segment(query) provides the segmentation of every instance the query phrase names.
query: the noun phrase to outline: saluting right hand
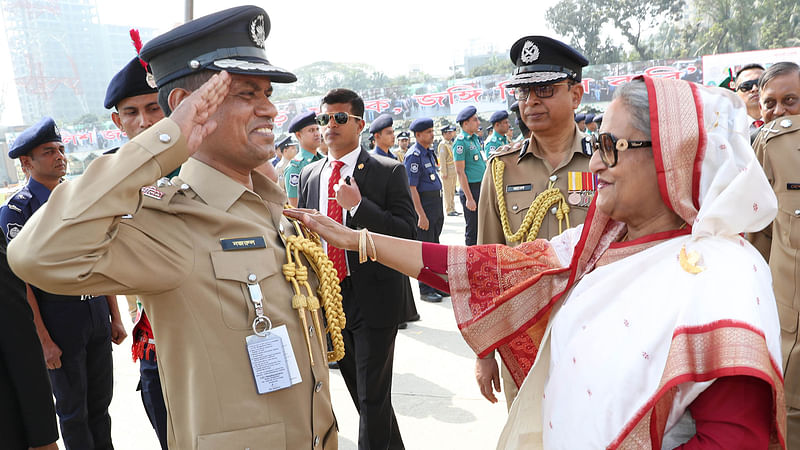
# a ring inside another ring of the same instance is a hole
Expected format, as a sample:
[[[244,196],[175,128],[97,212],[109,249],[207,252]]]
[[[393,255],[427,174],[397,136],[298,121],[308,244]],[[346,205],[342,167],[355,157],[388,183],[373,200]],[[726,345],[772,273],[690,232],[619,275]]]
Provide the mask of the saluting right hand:
[[[170,116],[180,128],[182,134],[186,137],[188,150],[190,155],[196,151],[203,139],[212,133],[217,128],[217,122],[211,117],[224,100],[229,90],[231,77],[225,70],[214,75],[200,87],[183,100],[174,110]]]

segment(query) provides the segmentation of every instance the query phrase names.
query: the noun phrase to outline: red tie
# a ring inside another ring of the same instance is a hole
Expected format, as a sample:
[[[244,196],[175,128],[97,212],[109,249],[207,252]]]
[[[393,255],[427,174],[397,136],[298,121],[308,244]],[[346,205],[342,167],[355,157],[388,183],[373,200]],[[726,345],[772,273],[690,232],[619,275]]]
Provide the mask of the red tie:
[[[344,163],[340,161],[331,161],[332,171],[329,179],[328,190],[328,195],[327,216],[340,223],[343,223],[342,218],[342,207],[336,202],[336,193],[333,187],[340,182],[340,170]],[[345,259],[345,250],[327,244],[327,254],[338,274],[339,281],[343,281],[347,274]]]
[[[764,125],[764,121],[760,120],[755,120],[753,123],[756,128],[759,128]]]

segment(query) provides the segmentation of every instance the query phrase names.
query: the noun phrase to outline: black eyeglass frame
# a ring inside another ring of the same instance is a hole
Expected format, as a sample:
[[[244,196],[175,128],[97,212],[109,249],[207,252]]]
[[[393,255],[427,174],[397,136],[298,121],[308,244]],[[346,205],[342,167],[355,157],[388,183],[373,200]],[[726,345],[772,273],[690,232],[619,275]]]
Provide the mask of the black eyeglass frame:
[[[594,152],[600,152],[600,156],[603,163],[609,168],[616,166],[618,162],[618,152],[625,151],[631,148],[641,148],[652,147],[652,141],[646,141],[628,140],[624,138],[617,138],[610,133],[606,132],[591,136],[592,144],[592,148]],[[607,144],[606,137],[611,141],[611,150],[607,149]],[[613,154],[613,162],[610,163],[608,159],[608,153]]]
[[[336,123],[340,125],[344,125],[348,122],[350,118],[355,118],[359,120],[363,120],[363,118],[346,112],[337,112],[333,113],[326,113],[318,114],[315,119],[316,123],[321,126],[327,126],[329,123],[332,117]]]
[[[568,89],[578,83],[568,81],[564,81],[555,83],[542,85],[520,86],[514,88],[514,93],[516,100],[522,102],[527,101],[530,96],[530,92],[533,91],[536,96],[541,99],[550,98],[555,94],[554,86],[567,85]],[[549,88],[549,94],[543,95],[539,95],[546,93],[541,90]]]

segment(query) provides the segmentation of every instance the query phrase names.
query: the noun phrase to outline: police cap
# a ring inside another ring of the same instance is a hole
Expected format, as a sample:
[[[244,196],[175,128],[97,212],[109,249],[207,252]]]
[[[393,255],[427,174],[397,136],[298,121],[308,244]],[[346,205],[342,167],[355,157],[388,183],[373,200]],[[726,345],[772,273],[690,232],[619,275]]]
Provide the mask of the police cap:
[[[570,46],[559,41],[545,36],[526,36],[516,41],[510,49],[510,58],[516,67],[513,72],[512,78],[505,83],[506,88],[532,84],[549,84],[566,79],[578,82],[580,81],[582,68],[588,64],[588,60],[579,52]]]
[[[510,109],[511,111],[517,113],[515,114],[519,114],[520,109],[519,107],[519,103],[520,102],[516,101],[510,106]]]
[[[408,129],[413,132],[419,132],[424,131],[428,129],[433,128],[434,124],[432,118],[418,118],[413,121]]]
[[[595,115],[592,113],[587,113],[585,116],[585,123],[588,124],[594,120]]]
[[[391,127],[393,124],[393,119],[391,115],[387,114],[381,114],[370,124],[369,131],[370,134],[377,133],[388,127]]]
[[[441,133],[453,132],[456,131],[456,127],[453,125],[447,125],[443,127],[440,129]]]
[[[281,139],[276,143],[276,147],[282,150],[287,147],[291,145],[296,145],[296,144],[293,140],[291,135],[287,135]]]
[[[299,114],[293,118],[289,125],[288,131],[291,133],[297,132],[310,125],[316,125],[316,113],[310,110]]]
[[[62,142],[60,132],[53,119],[45,116],[38,122],[25,130],[17,136],[10,147],[8,154],[9,158],[14,159],[27,154],[36,147],[43,144],[51,142]]]
[[[403,139],[410,139],[410,133],[406,131],[401,131],[403,132],[398,133],[397,138],[398,140]]]
[[[490,123],[494,124],[508,118],[508,112],[504,110],[500,110],[502,111],[497,111],[492,114],[490,118]]]
[[[157,89],[150,86],[147,82],[147,72],[142,61],[136,56],[113,77],[107,88],[104,104],[106,109],[111,109],[116,107],[120,101],[126,98],[147,94],[157,93]]]
[[[296,81],[296,75],[273,65],[268,61],[265,49],[265,42],[271,27],[269,16],[261,7],[247,5],[228,9],[195,19],[177,27],[149,41],[142,49],[140,54],[141,58],[149,64],[158,86],[162,87],[167,83],[204,69],[215,71],[226,71],[236,74],[268,76],[272,82],[287,83]]]
[[[581,114],[577,114],[574,119],[576,123],[579,123],[585,121],[586,115],[582,113]]]
[[[594,122],[600,124],[602,123],[603,118],[603,114],[597,114],[593,119]]]
[[[456,121],[460,124],[469,119],[478,112],[475,106],[470,105],[460,111],[456,117]]]

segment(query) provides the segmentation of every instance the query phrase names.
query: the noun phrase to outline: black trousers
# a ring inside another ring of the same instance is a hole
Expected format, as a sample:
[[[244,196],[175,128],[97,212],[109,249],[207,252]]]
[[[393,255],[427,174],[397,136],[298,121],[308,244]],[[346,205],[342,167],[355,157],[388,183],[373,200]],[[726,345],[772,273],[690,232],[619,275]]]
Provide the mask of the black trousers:
[[[368,326],[361,315],[360,310],[353,302],[353,288],[349,278],[342,282],[343,306],[347,319],[347,327],[342,331],[345,347],[345,357],[337,363],[352,399],[359,413],[359,427],[358,450],[405,449],[391,402],[391,392],[394,346],[398,326],[383,328],[373,328]]]
[[[140,359],[140,382],[141,396],[144,407],[151,424],[155,431],[160,443],[162,449],[167,450],[167,417],[158,370],[158,366],[155,356],[155,352],[146,352],[151,354],[145,354],[147,359]]]
[[[108,411],[113,391],[113,364],[111,352],[110,313],[106,297],[102,296],[83,301],[39,301],[39,307],[43,321],[54,342],[60,347],[62,368],[48,370],[56,402],[56,409],[65,446],[68,450],[101,449],[113,449],[111,434],[111,420]]]
[[[419,193],[423,209],[428,219],[429,225],[428,230],[423,230],[417,227],[417,240],[425,242],[439,243],[439,239],[444,223],[444,217],[442,197],[442,191],[428,191]],[[432,293],[437,291],[433,288],[424,283],[419,282],[419,290],[421,295]]]
[[[464,217],[466,222],[465,235],[465,245],[469,246],[477,244],[478,223],[478,214],[477,207],[475,211],[469,210],[466,206],[466,198],[462,187],[459,192],[459,196],[463,209]],[[476,182],[474,183],[469,183],[469,189],[477,206],[479,199],[481,182]]]

